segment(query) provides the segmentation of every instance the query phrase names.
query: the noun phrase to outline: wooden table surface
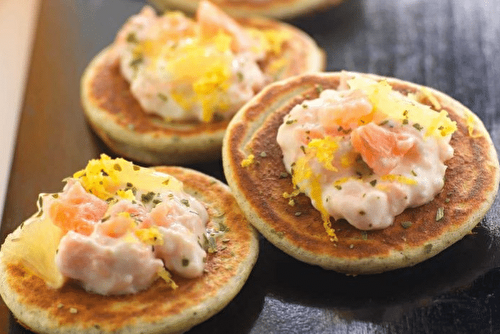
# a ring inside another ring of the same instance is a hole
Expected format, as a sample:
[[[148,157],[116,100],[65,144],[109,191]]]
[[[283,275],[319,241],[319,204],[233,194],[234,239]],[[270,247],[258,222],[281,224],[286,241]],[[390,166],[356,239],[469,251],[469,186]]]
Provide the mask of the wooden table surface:
[[[249,279],[240,294],[219,314],[192,329],[190,333],[494,333],[500,332],[500,206],[497,200],[485,218],[473,233],[432,259],[414,267],[378,275],[349,277],[298,262],[262,239],[259,259]],[[496,146],[500,147],[500,46],[500,1],[454,0],[348,0],[339,7],[312,16],[289,21],[314,37],[327,54],[328,71],[347,70],[391,76],[436,88],[458,100],[480,116],[489,131]],[[1,240],[25,219],[35,212],[38,192],[58,192],[63,186],[62,179],[85,166],[86,162],[104,152],[112,155],[86,125],[79,99],[79,81],[84,68],[95,54],[112,41],[116,32],[126,19],[142,7],[142,1],[109,0],[105,1],[52,0],[42,2],[16,144],[1,228]],[[12,319],[4,304],[0,301],[0,331],[7,333],[28,333]],[[191,167],[223,179],[220,161]]]

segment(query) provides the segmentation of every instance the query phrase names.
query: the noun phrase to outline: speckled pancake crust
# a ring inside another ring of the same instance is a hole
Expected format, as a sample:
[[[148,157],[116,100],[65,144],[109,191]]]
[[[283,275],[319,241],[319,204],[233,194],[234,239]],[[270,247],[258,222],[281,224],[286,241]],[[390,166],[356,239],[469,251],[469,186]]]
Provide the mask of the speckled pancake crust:
[[[206,320],[226,306],[242,288],[252,269],[258,254],[258,240],[256,231],[249,225],[238,207],[227,186],[213,178],[192,170],[176,167],[161,167],[157,169],[168,173],[183,181],[187,192],[207,204],[211,220],[208,227],[218,227],[221,222],[229,228],[223,237],[225,243],[218,239],[216,253],[209,254],[205,272],[201,278],[185,279],[174,275],[174,280],[180,287],[172,291],[163,280],[159,279],[148,289],[139,293],[119,296],[104,296],[87,293],[81,288],[67,283],[59,290],[49,289],[41,279],[28,273],[19,265],[6,264],[0,261],[0,294],[19,322],[35,332],[46,333],[173,333],[182,332]]]
[[[309,198],[302,194],[297,197],[295,206],[290,206],[282,194],[293,190],[291,178],[286,172],[282,159],[282,152],[276,141],[277,131],[284,117],[294,105],[308,98],[316,98],[320,90],[330,88],[335,90],[339,83],[340,73],[325,73],[300,76],[271,85],[265,89],[240,110],[230,123],[223,145],[223,162],[226,178],[240,206],[251,223],[271,242],[285,252],[301,261],[349,274],[371,274],[414,265],[435,255],[462,238],[476,226],[491,206],[498,189],[499,169],[497,154],[487,131],[478,117],[454,99],[431,88],[427,88],[448,112],[451,118],[457,122],[458,129],[452,136],[451,143],[455,152],[454,157],[447,161],[446,182],[443,190],[430,202],[417,208],[408,209],[396,217],[395,222],[391,227],[381,230],[364,232],[356,229],[343,220],[331,221],[339,240],[336,244],[330,241],[323,227],[319,212],[311,204]],[[404,93],[420,91],[422,86],[391,78],[385,78],[395,89]],[[242,168],[241,162],[252,152],[255,157],[254,163]],[[436,220],[438,208],[444,208],[444,218]],[[467,119],[474,122],[472,135],[469,134]],[[403,228],[402,222],[412,222],[411,227]],[[368,75],[379,80],[383,77]],[[430,101],[422,101],[430,105]]]
[[[257,15],[282,19],[290,19],[299,16],[308,14],[326,9],[333,6],[337,6],[345,0],[253,0],[212,0],[213,3],[231,15],[239,17],[244,17]],[[200,0],[150,0],[150,2],[160,9],[176,8],[191,13],[195,12]]]
[[[192,122],[166,122],[157,116],[145,113],[137,101],[131,94],[128,82],[121,76],[118,61],[111,61],[109,47],[99,53],[86,68],[81,81],[81,98],[84,111],[89,123],[98,136],[118,155],[150,165],[174,165],[216,160],[220,159],[222,141],[228,121],[210,123]],[[322,71],[325,66],[325,56],[310,36],[292,26],[272,20],[260,18],[240,19],[243,26],[267,29],[278,29],[290,32],[291,38],[285,43],[281,54],[263,62],[262,67],[265,73],[270,61],[277,58],[286,58],[288,66],[279,75],[276,80],[304,73]]]

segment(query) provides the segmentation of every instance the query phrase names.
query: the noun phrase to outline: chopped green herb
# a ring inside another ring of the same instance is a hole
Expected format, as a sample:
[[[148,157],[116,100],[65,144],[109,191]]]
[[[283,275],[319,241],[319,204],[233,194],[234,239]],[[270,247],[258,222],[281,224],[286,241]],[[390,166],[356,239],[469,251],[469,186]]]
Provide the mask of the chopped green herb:
[[[361,236],[363,240],[367,240],[368,239],[368,235],[367,231],[362,231],[361,234]]]
[[[445,203],[449,203],[450,201],[449,197],[448,199],[447,197],[445,200]]]
[[[140,167],[135,165],[133,165],[133,170],[135,171],[139,171],[140,169]]]
[[[185,267],[189,266],[190,261],[188,260],[190,259],[184,258],[182,260],[182,266]]]
[[[114,164],[113,168],[118,171],[122,171],[122,170],[121,166],[117,163],[115,164]]]
[[[295,119],[290,120],[290,119],[285,122],[288,126],[289,125],[292,124],[298,121]]]
[[[402,122],[403,125],[407,125],[409,123],[408,119],[404,119]]]
[[[286,178],[290,175],[286,172],[281,172],[279,176],[280,179],[285,178]]]
[[[170,179],[167,179],[163,181],[162,184],[166,186],[168,186]]]
[[[316,85],[316,90],[318,94],[321,94],[324,89],[322,85],[321,84],[317,84],[319,85]]]
[[[267,153],[264,151],[260,153],[260,157],[264,157],[262,158],[267,157]]]
[[[219,231],[224,232],[226,232],[230,230],[231,229],[222,222],[219,222]]]
[[[435,220],[437,221],[441,221],[439,220],[443,219],[444,215],[444,209],[443,207],[439,207],[436,213],[436,216]]]
[[[213,253],[217,252],[217,247],[215,238],[212,236],[208,236],[204,235],[207,247],[207,249],[206,249],[208,253]]]
[[[302,215],[302,212],[298,211],[296,213],[295,211],[295,216],[297,216],[297,217]]]
[[[157,95],[159,99],[160,98],[162,101],[167,102],[168,100],[168,96],[162,93],[158,93]]]
[[[416,124],[413,124],[413,127],[419,131],[420,131],[424,128],[418,123],[414,123]]]
[[[406,229],[412,226],[413,223],[410,221],[403,221],[405,222],[401,222],[401,226],[405,229]]]
[[[131,63],[130,61],[129,66],[135,69],[143,62],[143,58],[142,55],[140,55],[131,60]]]
[[[132,43],[137,43],[139,42],[135,33],[133,32],[131,32],[127,35],[126,40],[127,42]]]
[[[242,82],[244,78],[244,76],[242,72],[237,72],[237,77],[239,82]]]
[[[376,178],[375,180],[370,181],[370,185],[374,187],[376,186],[377,182]]]
[[[304,145],[301,145],[300,147],[304,154],[306,154],[306,150]]]
[[[411,172],[413,176],[417,176],[417,173],[413,170],[411,170]]]
[[[337,190],[341,190],[343,188],[339,185],[335,185],[335,187]]]
[[[141,201],[144,203],[149,203],[154,198],[155,194],[154,192],[149,192],[145,194],[142,194],[141,197]]]
[[[190,207],[190,204],[188,200],[186,199],[182,199],[179,201],[187,207]]]

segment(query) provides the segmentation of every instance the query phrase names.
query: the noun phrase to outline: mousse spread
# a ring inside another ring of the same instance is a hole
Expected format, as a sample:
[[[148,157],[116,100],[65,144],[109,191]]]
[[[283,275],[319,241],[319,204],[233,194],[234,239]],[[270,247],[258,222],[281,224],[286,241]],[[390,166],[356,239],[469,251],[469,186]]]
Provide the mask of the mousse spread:
[[[205,242],[206,225],[209,217],[204,205],[196,199],[183,191],[183,183],[169,175],[135,165],[123,159],[112,159],[103,154],[99,160],[91,160],[85,168],[66,180],[66,185],[61,193],[41,194],[38,201],[39,211],[14,233],[8,236],[2,248],[3,260],[20,261],[29,269],[46,281],[48,285],[58,288],[69,278],[79,283],[88,291],[104,295],[134,293],[150,286],[159,277],[163,277],[174,289],[175,285],[169,272],[188,278],[202,276],[207,253],[202,246]]]
[[[259,65],[269,54],[278,54],[289,35],[285,32],[271,29],[245,28],[211,3],[203,0],[200,4],[194,20],[177,11],[168,12],[158,17],[153,9],[147,6],[138,14],[131,17],[118,33],[113,46],[112,56],[119,60],[121,73],[130,84],[130,90],[145,112],[158,115],[167,121],[194,121],[209,122],[222,119],[228,119],[247,101],[266,84],[271,81],[270,73],[265,74]],[[287,64],[278,60],[268,66],[272,71],[277,72]]]
[[[286,115],[277,135],[277,141],[282,150],[284,164],[291,176],[296,191],[284,196],[289,197],[302,193],[310,197],[312,205],[321,213],[325,228],[333,241],[336,237],[329,218],[344,219],[360,230],[383,229],[393,224],[394,217],[409,207],[416,207],[431,201],[443,187],[446,168],[445,162],[453,156],[453,149],[449,144],[452,133],[456,130],[456,123],[450,120],[445,110],[436,111],[418,101],[418,96],[414,94],[405,95],[395,90],[385,81],[377,81],[359,76],[345,79],[337,90],[323,90],[318,98],[298,104]]]

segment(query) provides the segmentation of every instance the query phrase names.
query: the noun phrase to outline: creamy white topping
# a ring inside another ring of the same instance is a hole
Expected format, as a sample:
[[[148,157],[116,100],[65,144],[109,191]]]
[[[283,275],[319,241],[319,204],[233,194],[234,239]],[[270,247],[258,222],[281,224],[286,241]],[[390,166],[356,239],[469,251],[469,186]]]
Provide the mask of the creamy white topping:
[[[150,286],[153,281],[157,279],[158,272],[163,266],[163,262],[155,257],[150,246],[142,243],[137,239],[125,242],[121,239],[113,238],[95,232],[89,236],[70,231],[61,239],[56,257],[56,264],[63,275],[79,281],[86,290],[103,295],[135,293]]]
[[[168,120],[211,122],[216,117],[228,119],[250,98],[270,80],[264,74],[257,63],[264,55],[260,50],[256,40],[235,21],[212,5],[202,1],[197,14],[197,21],[188,18],[179,12],[168,12],[161,16],[157,16],[152,8],[147,6],[138,14],[131,17],[118,33],[114,45],[113,57],[119,57],[121,73],[130,83],[131,92],[146,112],[156,114]]]
[[[348,90],[342,91],[324,90],[318,98],[294,107],[286,117],[278,132],[277,140],[282,150],[285,167],[293,176],[294,184],[311,199],[313,206],[335,219],[345,219],[356,228],[364,230],[385,228],[393,224],[394,217],[409,207],[416,207],[431,201],[444,185],[444,176],[446,169],[444,162],[453,156],[453,149],[449,144],[451,135],[440,136],[428,135],[425,128],[406,116],[404,107],[402,120],[391,118],[389,112],[384,112],[385,105],[380,105],[375,108],[367,93],[362,90]],[[419,107],[419,103],[400,94],[398,98],[411,105]]]
[[[205,207],[199,201],[183,192],[163,191],[145,199],[148,193],[138,191],[134,200],[121,199],[116,202],[112,201],[104,215],[100,206],[101,216],[98,220],[86,219],[92,231],[89,236],[71,230],[62,237],[56,257],[57,266],[63,275],[79,281],[86,290],[101,294],[116,294],[133,293],[146,288],[158,277],[158,272],[163,266],[184,277],[191,278],[202,275],[206,253],[201,246],[208,217]],[[55,199],[49,196],[45,206],[47,212],[51,213],[51,207],[62,201],[77,204],[82,217],[95,217],[93,212],[97,207],[91,202],[101,202],[96,196],[86,193],[85,200],[81,201],[81,186],[78,181],[70,180],[62,193]],[[152,232],[153,237],[161,239],[151,244],[140,238],[138,232],[143,231],[147,234]]]
[[[195,198],[184,192],[182,183],[169,175],[152,170],[136,166],[122,159],[111,159],[103,154],[100,160],[91,160],[85,169],[76,173],[73,178],[68,178],[62,193],[42,195],[40,202],[41,214],[40,219],[44,221],[49,220],[61,229],[62,234],[55,259],[56,265],[62,275],[80,282],[83,287],[89,291],[101,294],[117,294],[134,293],[148,287],[154,280],[163,275],[165,268],[183,277],[190,278],[202,276],[205,264],[206,253],[202,246],[205,240],[206,227],[209,217],[204,205]]]

